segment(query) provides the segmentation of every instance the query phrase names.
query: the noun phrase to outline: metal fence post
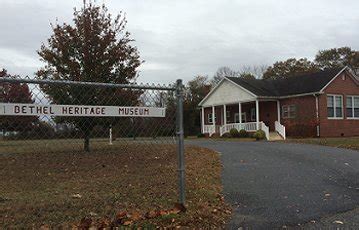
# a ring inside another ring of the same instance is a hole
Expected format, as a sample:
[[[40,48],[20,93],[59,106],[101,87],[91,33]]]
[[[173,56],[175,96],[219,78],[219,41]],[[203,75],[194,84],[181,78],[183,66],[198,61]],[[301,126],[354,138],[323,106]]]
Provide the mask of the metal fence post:
[[[182,81],[183,80],[179,79],[176,82],[176,87],[177,109],[177,127],[178,149],[178,160],[179,160],[178,164],[179,180],[179,203],[184,206],[185,204],[185,171],[184,140],[183,118],[183,86]]]

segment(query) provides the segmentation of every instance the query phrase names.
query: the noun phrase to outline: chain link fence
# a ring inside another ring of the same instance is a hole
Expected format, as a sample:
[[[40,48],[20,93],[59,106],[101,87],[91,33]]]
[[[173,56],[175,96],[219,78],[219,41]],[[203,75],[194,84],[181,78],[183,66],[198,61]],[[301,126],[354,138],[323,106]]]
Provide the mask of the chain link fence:
[[[183,104],[182,80],[178,80],[176,84],[167,86],[143,85],[128,84],[130,85],[98,83],[6,78],[0,78],[0,156],[4,167],[10,170],[12,162],[19,161],[23,162],[24,169],[14,165],[13,170],[23,170],[29,174],[44,173],[40,171],[48,169],[49,173],[60,173],[55,170],[70,170],[70,168],[83,167],[92,172],[82,176],[92,178],[102,177],[101,166],[105,175],[118,171],[117,174],[128,173],[127,177],[135,179],[122,181],[125,186],[135,186],[138,181],[134,177],[150,176],[154,181],[149,180],[147,185],[139,185],[135,188],[144,191],[138,195],[152,197],[149,202],[161,203],[156,196],[162,196],[156,192],[148,193],[157,187],[166,190],[162,199],[178,199],[178,186],[179,188],[179,203],[185,204],[184,187]],[[158,178],[158,175],[168,175],[164,178]],[[10,186],[4,182],[1,186]],[[28,180],[35,180],[30,175]],[[175,187],[176,191],[168,189]],[[36,155],[36,159],[31,158]]]

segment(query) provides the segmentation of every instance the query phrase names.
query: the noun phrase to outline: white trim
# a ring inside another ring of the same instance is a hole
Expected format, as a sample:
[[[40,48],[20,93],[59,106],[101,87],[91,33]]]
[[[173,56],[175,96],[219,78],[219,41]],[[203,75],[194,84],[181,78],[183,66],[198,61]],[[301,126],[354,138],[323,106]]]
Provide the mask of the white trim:
[[[239,122],[241,125],[242,121],[242,117],[241,116],[242,112],[242,108],[241,103],[238,103],[239,109],[238,113],[239,111]]]
[[[218,87],[222,84],[224,80],[226,80],[243,90],[248,93],[255,98],[257,98],[257,95],[256,95],[244,88],[238,84],[225,77],[223,77],[219,83],[204,97],[198,105],[201,106],[202,106],[203,103],[207,100],[209,96],[213,94]],[[230,102],[224,102],[227,104],[232,103]],[[217,104],[219,105],[223,105],[223,103],[221,104]]]
[[[216,122],[216,117],[215,108],[216,107],[212,106],[212,119],[213,123],[212,121],[213,127],[214,131],[215,130]]]
[[[256,127],[258,131],[259,129],[259,102],[260,101],[256,100],[256,123],[257,127]]]
[[[202,110],[201,117],[201,121],[202,133],[204,133],[204,127],[205,123],[204,118],[205,120],[204,111],[204,107],[202,107],[201,112]]]
[[[327,94],[326,96],[327,110],[328,110],[328,97],[331,96],[333,97],[333,99],[334,117],[328,117],[328,111],[327,112],[327,119],[334,120],[343,120],[344,118],[344,99],[343,95],[339,94]],[[335,98],[337,97],[341,97],[341,101],[342,107],[341,106],[342,111],[342,115],[341,117],[337,117],[336,114],[336,100]]]
[[[345,105],[345,111],[346,119],[354,120],[359,119],[359,117],[355,117],[355,100],[353,99],[358,98],[359,98],[359,95],[346,95],[345,102],[346,102]],[[347,100],[349,98],[351,98],[352,108],[351,106],[352,112],[352,117],[348,117],[347,115],[347,111],[348,107]],[[359,110],[359,107],[358,108]]]
[[[258,99],[270,99],[275,100],[280,99],[284,99],[296,97],[310,96],[314,94],[325,94],[322,92],[308,92],[310,93],[294,94],[295,95],[281,96],[274,97],[270,96],[259,96]]]

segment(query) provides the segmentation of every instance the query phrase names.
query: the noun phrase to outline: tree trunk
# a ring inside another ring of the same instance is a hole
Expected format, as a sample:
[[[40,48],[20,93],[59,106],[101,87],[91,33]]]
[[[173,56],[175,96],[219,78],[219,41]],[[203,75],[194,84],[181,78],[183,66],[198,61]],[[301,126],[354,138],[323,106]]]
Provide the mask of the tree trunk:
[[[86,129],[84,133],[85,137],[84,135],[84,151],[86,152],[90,152],[90,130],[88,129]]]

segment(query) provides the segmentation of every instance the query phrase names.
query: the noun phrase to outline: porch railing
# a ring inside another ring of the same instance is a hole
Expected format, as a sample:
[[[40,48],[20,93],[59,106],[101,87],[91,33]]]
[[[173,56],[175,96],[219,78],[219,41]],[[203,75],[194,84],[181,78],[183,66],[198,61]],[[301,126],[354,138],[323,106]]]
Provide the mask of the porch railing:
[[[204,125],[203,128],[203,134],[204,134],[208,133],[209,135],[210,136],[211,136],[216,133],[220,132],[220,126],[218,125],[215,126],[211,125]]]
[[[231,129],[237,129],[238,131],[242,129],[251,132],[257,131],[257,123],[255,122],[249,122],[247,123],[232,123],[221,126],[219,130],[221,136],[226,133],[229,133]],[[266,139],[269,140],[269,127],[264,124],[266,123],[260,122],[259,123],[259,129],[263,130],[266,136]]]
[[[284,125],[283,127],[282,123],[281,125],[279,121],[275,121],[275,129],[278,133],[278,134],[282,136],[285,141],[286,138],[286,130]]]
[[[263,132],[264,130],[265,135],[267,140],[269,140],[270,137],[269,132],[269,127],[265,125],[265,123],[264,122],[260,122],[260,128]]]
[[[220,136],[221,136],[226,133],[229,133],[231,129],[237,129],[238,131],[242,129],[246,130],[247,131],[255,131],[257,130],[256,126],[256,122],[249,122],[247,123],[231,123],[221,126],[219,132],[220,130]]]

